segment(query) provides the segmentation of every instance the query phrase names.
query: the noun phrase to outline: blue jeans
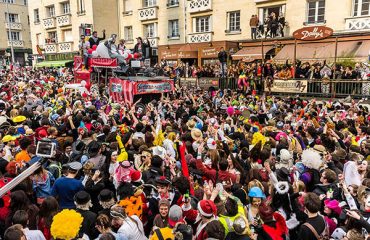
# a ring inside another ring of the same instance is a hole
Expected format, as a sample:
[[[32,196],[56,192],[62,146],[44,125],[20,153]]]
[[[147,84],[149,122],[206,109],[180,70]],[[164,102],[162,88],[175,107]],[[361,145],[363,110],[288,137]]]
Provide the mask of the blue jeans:
[[[227,63],[226,62],[222,62],[220,63],[221,67],[221,76],[222,78],[226,77]]]

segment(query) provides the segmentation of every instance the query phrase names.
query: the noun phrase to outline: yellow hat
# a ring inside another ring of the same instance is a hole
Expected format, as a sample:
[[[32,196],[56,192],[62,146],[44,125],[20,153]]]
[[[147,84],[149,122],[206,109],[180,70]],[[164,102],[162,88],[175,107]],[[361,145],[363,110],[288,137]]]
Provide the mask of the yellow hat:
[[[22,122],[26,120],[26,117],[24,116],[17,116],[15,117],[11,120],[15,123],[19,123]]]
[[[10,135],[7,135],[2,138],[2,142],[5,143],[16,140],[16,137],[14,137]]]

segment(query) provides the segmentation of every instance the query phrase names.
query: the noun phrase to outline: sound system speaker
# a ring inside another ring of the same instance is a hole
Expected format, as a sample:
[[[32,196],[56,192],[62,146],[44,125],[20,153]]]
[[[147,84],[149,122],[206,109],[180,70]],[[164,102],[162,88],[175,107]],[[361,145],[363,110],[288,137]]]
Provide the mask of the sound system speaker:
[[[129,66],[123,66],[120,70],[116,70],[114,71],[117,76],[133,76],[134,74],[133,69]]]

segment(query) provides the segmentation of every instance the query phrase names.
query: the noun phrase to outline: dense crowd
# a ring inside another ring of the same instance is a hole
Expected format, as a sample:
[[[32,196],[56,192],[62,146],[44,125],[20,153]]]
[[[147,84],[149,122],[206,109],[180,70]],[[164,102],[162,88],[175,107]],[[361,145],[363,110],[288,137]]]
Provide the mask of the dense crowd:
[[[112,103],[104,85],[86,86],[86,91],[82,92],[66,88],[66,83],[73,78],[69,69],[58,69],[15,69],[2,71],[0,91],[0,140],[0,186],[4,186],[30,166],[40,161],[42,165],[22,182],[1,198],[0,218],[1,236],[4,240],[37,239],[69,240],[74,239],[118,239],[122,240],[169,239],[216,239],[301,240],[324,239],[345,239],[358,240],[367,239],[370,228],[370,186],[368,164],[370,144],[369,109],[353,101],[348,105],[338,101],[305,100],[297,97],[252,96],[243,91],[177,88],[174,92],[162,95],[161,99],[145,103],[145,111],[136,111],[139,103]],[[56,151],[45,161],[36,154],[38,142],[47,140],[56,144]]]

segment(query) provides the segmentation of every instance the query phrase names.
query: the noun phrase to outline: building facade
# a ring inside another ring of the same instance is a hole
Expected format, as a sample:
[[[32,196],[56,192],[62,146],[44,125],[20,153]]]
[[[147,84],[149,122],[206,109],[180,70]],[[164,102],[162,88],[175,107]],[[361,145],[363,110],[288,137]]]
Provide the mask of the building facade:
[[[117,0],[104,0],[104,4],[101,0],[42,0],[29,0],[29,8],[31,27],[32,48],[34,55],[43,55],[46,61],[61,60],[65,61],[69,60],[73,60],[73,56],[77,54],[79,50],[78,47],[81,35],[84,34],[88,39],[94,30],[98,32],[98,37],[102,37],[102,31],[106,29],[106,39],[112,34],[119,32],[117,4]]]
[[[14,52],[14,61],[22,66],[26,65],[27,61],[28,55],[31,51],[30,26],[28,12],[28,4],[27,0],[0,0],[0,60],[4,62],[11,62],[11,46],[13,46]]]
[[[183,56],[178,54],[184,44],[190,44],[193,50],[198,50],[198,65],[202,59],[202,51],[212,50],[214,46],[227,46],[226,42],[246,42],[239,46],[255,45],[258,40],[263,39],[271,45],[276,41],[283,41],[287,39],[292,39],[292,35],[295,30],[308,26],[326,26],[334,29],[334,35],[349,35],[370,32],[370,12],[369,1],[365,0],[236,0],[226,1],[222,0],[122,0],[119,7],[121,27],[120,37],[125,39],[128,47],[132,49],[135,43],[134,38],[140,36],[148,39],[154,49],[152,53],[160,58],[174,59]],[[252,15],[257,15],[258,23],[256,40],[252,41],[250,22]],[[274,14],[277,24],[273,27],[268,21]],[[274,34],[270,29],[275,28]],[[235,50],[232,44],[231,51]],[[191,53],[193,58],[196,53]],[[222,41],[226,43],[217,44]]]

